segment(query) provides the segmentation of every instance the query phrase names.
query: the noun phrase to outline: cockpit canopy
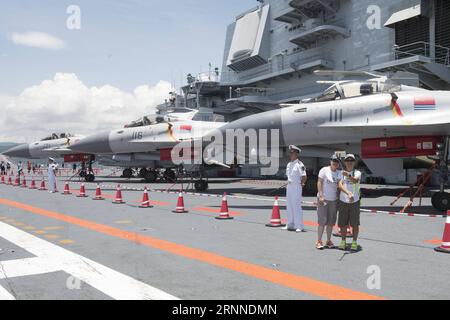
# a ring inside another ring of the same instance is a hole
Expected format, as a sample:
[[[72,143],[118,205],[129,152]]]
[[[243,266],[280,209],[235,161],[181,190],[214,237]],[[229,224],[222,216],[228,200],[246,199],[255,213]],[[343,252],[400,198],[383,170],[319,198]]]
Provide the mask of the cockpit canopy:
[[[139,119],[134,121],[129,124],[125,125],[125,128],[130,128],[147,126],[155,124],[164,122],[164,117],[160,115],[154,115],[156,114],[152,115],[145,116]]]
[[[68,138],[73,137],[73,135],[69,133],[62,133],[58,135],[59,134],[53,133],[52,132],[51,136],[45,138],[40,141],[46,141],[60,139]]]
[[[387,93],[397,92],[401,90],[401,86],[389,83],[378,81],[345,81],[341,82],[337,82],[326,90],[319,96],[306,102],[321,102],[338,100],[351,98],[374,94]]]
[[[168,113],[163,115],[157,114],[153,114],[145,116],[128,124],[123,127],[130,128],[147,126],[162,123],[174,122],[178,121],[187,120],[192,120],[192,119],[198,111],[185,108],[177,108]]]

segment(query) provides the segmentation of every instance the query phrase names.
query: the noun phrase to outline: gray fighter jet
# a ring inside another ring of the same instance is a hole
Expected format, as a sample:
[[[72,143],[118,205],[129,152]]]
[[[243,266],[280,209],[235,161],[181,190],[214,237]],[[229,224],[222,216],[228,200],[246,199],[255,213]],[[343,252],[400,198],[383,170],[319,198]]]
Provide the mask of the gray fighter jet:
[[[164,168],[166,177],[171,179],[175,179],[175,173],[172,169],[180,167],[174,164],[171,153],[173,148],[182,142],[186,142],[199,140],[211,131],[216,130],[225,124],[220,122],[211,122],[187,120],[177,120],[178,121],[169,122],[155,123],[144,121],[133,122],[132,124],[120,129],[99,133],[87,137],[70,147],[72,152],[94,154],[98,156],[101,164],[113,166],[121,166],[128,163],[128,168],[124,170],[123,177],[130,177],[132,174],[130,167],[138,166],[141,167],[140,174],[147,182],[154,182],[157,178],[158,174],[157,170]],[[184,167],[187,171],[200,173],[200,179],[195,183],[197,190],[205,190],[207,187],[207,182],[202,179],[202,165],[193,165]],[[214,166],[217,163],[209,163]],[[189,158],[190,155],[183,155]],[[224,164],[217,164],[224,166]]]
[[[39,141],[28,143],[18,145],[2,153],[3,155],[14,158],[20,158],[33,160],[38,159],[47,159],[48,157],[59,158],[64,158],[65,162],[82,162],[82,168],[79,173],[83,177],[88,181],[94,181],[95,177],[92,168],[93,156],[89,155],[74,154],[72,150],[69,149],[70,145],[78,142],[84,138],[84,136],[65,133],[57,134],[54,133],[49,136]],[[89,163],[86,169],[85,163]]]
[[[83,138],[83,136],[63,133],[59,135],[54,133],[54,134],[39,141],[37,141],[27,144],[22,144],[9,149],[2,153],[4,155],[9,157],[31,159],[44,159],[48,157],[61,157],[62,155],[74,153],[69,149],[66,148],[72,144],[77,142]]]
[[[377,77],[364,81],[349,80],[332,82],[332,85],[319,96],[297,104],[285,105],[281,109],[261,113],[255,116],[246,117],[230,123],[221,128],[224,133],[228,130],[268,129],[278,129],[280,133],[279,145],[283,148],[292,144],[306,147],[323,147],[332,150],[356,150],[369,168],[380,176],[403,172],[402,159],[419,156],[429,156],[437,162],[441,179],[441,190],[432,197],[433,207],[444,211],[450,209],[450,195],[443,191],[448,179],[450,121],[450,91],[430,91],[419,88],[395,84],[385,77]]]

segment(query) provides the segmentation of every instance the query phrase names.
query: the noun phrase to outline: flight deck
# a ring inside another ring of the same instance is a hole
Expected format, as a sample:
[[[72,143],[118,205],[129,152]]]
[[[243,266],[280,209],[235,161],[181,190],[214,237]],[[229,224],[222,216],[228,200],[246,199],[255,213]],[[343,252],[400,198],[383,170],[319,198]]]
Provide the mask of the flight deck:
[[[450,266],[448,255],[435,252],[434,248],[440,246],[446,220],[444,215],[432,208],[429,196],[425,193],[420,210],[410,209],[419,216],[386,213],[399,210],[409,199],[402,197],[394,208],[388,205],[404,187],[364,185],[361,218],[360,250],[354,253],[332,249],[321,251],[315,249],[317,218],[314,197],[304,197],[306,234],[265,227],[271,217],[275,196],[279,195],[282,223],[286,219],[283,181],[264,181],[236,179],[210,179],[210,191],[200,193],[190,190],[182,190],[185,213],[174,213],[180,193],[181,184],[158,183],[149,185],[138,179],[121,179],[102,172],[95,183],[86,183],[78,179],[58,178],[58,194],[40,190],[43,176],[35,176],[36,190],[30,190],[30,177],[25,188],[0,183],[0,298],[9,299],[260,299],[450,299],[447,272]],[[224,192],[231,220],[214,219],[220,215]],[[148,193],[150,208],[141,208],[145,187]],[[124,204],[114,204],[119,184]],[[83,182],[87,198],[77,198]],[[102,201],[93,201],[99,186]],[[63,194],[66,180],[71,194]]]

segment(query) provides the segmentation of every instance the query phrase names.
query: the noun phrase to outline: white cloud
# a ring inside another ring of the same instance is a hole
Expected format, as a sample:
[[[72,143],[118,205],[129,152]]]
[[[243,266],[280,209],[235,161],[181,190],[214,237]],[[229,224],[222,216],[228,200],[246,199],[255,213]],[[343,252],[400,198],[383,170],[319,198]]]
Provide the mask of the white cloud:
[[[28,32],[21,33],[15,32],[11,33],[10,37],[13,43],[17,45],[21,45],[25,46],[46,49],[57,50],[64,49],[65,45],[64,41],[52,35],[46,33],[35,31],[26,31]]]
[[[121,127],[126,123],[148,114],[155,112],[155,106],[163,102],[171,90],[171,84],[162,80],[153,86],[143,85],[138,87],[132,92],[126,92],[109,85],[98,87],[87,87],[75,74],[63,73],[57,73],[52,80],[45,80],[41,84],[27,88],[20,95],[15,97],[0,95],[0,108],[2,116],[0,118],[0,141],[32,141],[43,137],[53,132],[61,133],[66,132],[82,134],[89,134],[102,130],[109,130]]]

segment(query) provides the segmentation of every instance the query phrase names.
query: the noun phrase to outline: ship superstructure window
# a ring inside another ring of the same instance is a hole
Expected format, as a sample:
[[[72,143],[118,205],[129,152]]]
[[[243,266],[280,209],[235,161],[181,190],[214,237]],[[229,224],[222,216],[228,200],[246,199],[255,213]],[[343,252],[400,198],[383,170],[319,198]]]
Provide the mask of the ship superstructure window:
[[[397,47],[397,58],[406,58],[412,55],[418,55],[429,56],[429,52],[426,52],[427,48],[423,43],[429,43],[430,39],[430,21],[428,15],[429,6],[427,1],[416,0],[411,2],[411,6],[394,11],[390,17],[384,25],[386,27],[393,28],[395,32],[395,43]]]
[[[436,0],[435,4],[436,28],[436,61],[439,63],[449,63],[448,50],[445,49],[450,47],[450,1],[446,0]]]
[[[236,20],[234,32],[229,53],[227,66],[234,71],[242,71],[254,68],[260,65],[267,63],[269,53],[268,51],[268,47],[264,45],[268,40],[264,38],[269,34],[267,29],[268,23],[269,5],[266,5],[258,9],[243,15]]]

